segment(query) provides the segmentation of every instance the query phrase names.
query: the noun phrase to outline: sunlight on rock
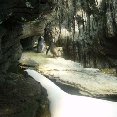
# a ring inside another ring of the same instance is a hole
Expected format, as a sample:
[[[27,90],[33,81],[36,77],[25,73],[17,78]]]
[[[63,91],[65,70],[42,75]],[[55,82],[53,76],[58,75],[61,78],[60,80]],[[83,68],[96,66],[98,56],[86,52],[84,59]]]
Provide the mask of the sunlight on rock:
[[[67,29],[62,27],[61,32],[61,36],[64,37],[70,36],[71,34]]]
[[[41,66],[39,66],[39,70],[43,69],[51,71],[49,70],[55,70],[59,71],[64,70],[78,70],[78,68],[83,68],[80,63],[74,63],[73,61],[69,60],[66,61],[64,58],[61,58],[57,57],[59,58],[54,59],[56,58],[48,58],[47,61],[48,59],[48,64],[45,64]]]
[[[39,71],[45,75],[46,75],[49,77],[53,76],[52,77],[53,79],[57,79],[62,82],[64,82],[70,84],[71,84],[81,90],[88,91],[93,95],[98,94],[104,95],[105,94],[111,95],[112,94],[116,94],[117,90],[117,77],[111,76],[112,75],[102,73],[99,69],[89,68],[83,68],[80,63],[77,63],[70,60],[65,60],[65,59],[60,57],[56,58],[51,58],[50,56],[46,56],[44,53],[42,54],[31,52],[26,52],[22,54],[22,58],[21,58],[20,62],[24,64],[28,64],[28,66],[32,66],[33,63],[33,66],[36,62],[36,66],[37,65],[35,69],[38,71]]]

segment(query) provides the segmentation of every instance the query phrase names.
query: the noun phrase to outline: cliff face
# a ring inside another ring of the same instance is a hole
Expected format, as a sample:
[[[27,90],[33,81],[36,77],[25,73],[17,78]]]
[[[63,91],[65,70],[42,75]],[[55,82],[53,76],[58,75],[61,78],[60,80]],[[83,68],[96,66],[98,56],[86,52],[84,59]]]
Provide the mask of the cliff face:
[[[116,0],[66,0],[60,0],[62,1],[58,1],[58,5],[55,10],[55,16],[56,24],[53,20],[52,24],[56,29],[59,28],[60,36],[59,34],[59,39],[63,40],[64,46],[64,52],[67,57],[80,62],[86,67],[101,67],[116,66],[115,62],[117,57],[116,51],[117,49],[116,45],[117,43],[116,39],[117,33],[117,4]]]

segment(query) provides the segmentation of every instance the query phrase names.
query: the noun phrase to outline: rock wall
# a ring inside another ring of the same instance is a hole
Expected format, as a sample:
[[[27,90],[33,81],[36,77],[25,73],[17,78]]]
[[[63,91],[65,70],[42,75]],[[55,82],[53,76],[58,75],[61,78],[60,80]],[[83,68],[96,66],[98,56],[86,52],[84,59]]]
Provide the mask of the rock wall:
[[[37,83],[33,80],[27,76],[22,76],[26,73],[21,74],[21,72],[18,68],[18,60],[20,59],[22,52],[22,48],[20,42],[20,40],[25,38],[29,38],[33,36],[42,34],[43,33],[42,29],[44,29],[44,24],[48,21],[45,19],[49,20],[48,15],[52,12],[56,2],[56,0],[11,0],[13,1],[5,0],[0,0],[0,95],[0,108],[1,106],[0,112],[0,116],[5,117],[46,117],[50,117],[49,108],[49,102],[47,98],[47,94],[45,90],[43,89],[39,83]],[[32,30],[35,29],[37,30]]]
[[[65,48],[64,49],[65,56],[70,59],[72,58],[73,60],[81,62],[84,66],[85,67],[100,67],[98,68],[107,67],[112,67],[117,65],[115,62],[117,57],[116,53],[117,47],[116,48],[117,40],[116,42],[117,30],[117,4],[116,0],[60,0],[62,1],[58,1],[58,5],[56,7],[54,15],[55,18],[53,22],[51,22],[53,26],[54,27],[59,28],[60,32],[59,36],[56,38],[59,38],[62,42]],[[55,39],[56,37],[58,35],[55,35]]]
[[[29,1],[15,0],[11,2],[5,0],[0,3],[1,10],[0,8],[0,34],[1,32],[0,41],[0,68],[5,71],[13,64],[13,60],[17,61],[20,57],[21,53],[21,47],[19,41],[21,39],[28,38],[37,35],[43,35],[45,26],[49,27],[48,26],[48,22],[52,24],[53,36],[56,40],[62,40],[61,45],[64,45],[64,52],[66,57],[82,63],[86,67],[116,67],[116,60],[117,56],[116,52],[117,48],[116,46],[117,42],[116,40],[117,20],[117,15],[116,11],[117,9],[117,5],[116,0],[108,1],[110,0],[87,0],[89,1],[83,0],[84,1],[78,0],[63,0],[59,1],[55,0],[35,1]],[[17,53],[14,56],[13,53]],[[49,37],[44,37],[47,38]]]
[[[22,39],[33,36],[43,34],[44,24],[49,20],[48,15],[49,13],[49,16],[54,7],[56,1],[52,0],[44,0],[46,1],[38,0],[29,0],[31,1],[25,0],[27,1],[21,0],[15,0],[11,1],[7,0],[1,0],[0,5],[0,45],[0,67],[1,71],[0,72],[6,72],[9,68],[10,67],[15,65],[16,67],[16,63],[18,63],[19,58],[20,60],[22,48],[20,44],[20,39]],[[47,18],[48,20],[46,20]]]
[[[15,67],[18,63],[18,59],[19,61],[22,52],[21,49],[20,40],[18,39],[19,33],[20,35],[19,31],[20,33],[19,29],[21,28],[17,27],[9,27],[9,29],[4,27],[5,26],[1,26],[2,29],[0,30],[1,34],[1,39],[0,37],[1,43],[1,51],[0,55],[1,53],[0,58],[0,67],[1,71],[0,72],[4,72],[8,70],[9,66],[14,65]]]

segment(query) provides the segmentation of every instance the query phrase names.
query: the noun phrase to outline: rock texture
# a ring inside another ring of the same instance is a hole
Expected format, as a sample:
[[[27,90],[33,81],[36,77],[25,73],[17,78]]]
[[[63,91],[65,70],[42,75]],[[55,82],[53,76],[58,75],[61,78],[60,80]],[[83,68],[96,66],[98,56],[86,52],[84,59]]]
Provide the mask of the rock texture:
[[[10,73],[6,75],[5,74],[0,75],[0,110],[0,116],[3,117],[46,117],[50,117],[49,108],[48,104],[49,102],[47,98],[47,94],[46,90],[43,89],[39,83],[38,83],[27,75],[25,73],[25,75],[13,73]]]
[[[116,45],[116,29],[117,21],[116,14],[117,5],[116,0],[110,1],[106,0],[96,0],[90,1],[82,0],[84,1],[78,0],[59,0],[61,1],[53,0],[49,0],[41,1],[43,0],[35,1],[37,0],[32,1],[32,0],[28,1],[16,0],[10,2],[7,0],[1,1],[0,8],[0,21],[1,19],[0,26],[1,30],[0,35],[1,33],[0,40],[0,66],[2,71],[6,71],[12,63],[13,59],[12,59],[14,55],[10,55],[7,53],[16,53],[16,50],[18,50],[17,56],[14,61],[18,60],[21,52],[21,48],[19,42],[20,39],[26,39],[32,37],[36,35],[42,35],[44,32],[44,27],[48,28],[51,31],[45,30],[45,38],[47,42],[50,31],[52,34],[49,38],[55,38],[55,42],[59,40],[59,45],[64,46],[64,53],[66,57],[82,63],[86,67],[116,67],[116,57],[117,59],[116,50],[117,50]],[[16,49],[12,44],[15,43]],[[8,45],[8,43],[12,43]],[[8,49],[12,47],[12,49]],[[4,62],[3,60],[4,57]]]
[[[117,8],[117,4],[116,0],[108,1],[110,0],[60,0],[62,1],[58,1],[58,6],[56,7],[54,17],[55,15],[55,19],[52,23],[51,21],[50,28],[52,25],[52,31],[53,37],[59,39],[59,43],[64,47],[64,52],[66,57],[75,61],[77,61],[81,62],[84,66],[85,67],[96,67],[100,68],[109,67],[116,67],[116,62],[115,62],[117,57],[116,52],[117,48],[116,47],[117,43],[116,38],[117,34],[117,11],[116,13]],[[56,32],[58,32],[53,30],[55,29],[59,29],[59,33],[57,36]]]
[[[20,44],[20,40],[27,39],[29,45],[33,43],[33,36],[40,35],[44,34],[44,29],[46,25],[45,34],[45,38],[48,42],[48,35],[50,39],[55,38],[55,40],[59,45],[63,46],[63,50],[66,57],[75,61],[79,61],[86,67],[116,67],[117,65],[116,58],[117,60],[117,42],[116,38],[117,34],[117,4],[116,0],[11,0],[13,1],[5,0],[0,0],[0,74],[5,76],[3,78],[2,84],[6,76],[5,73],[11,72],[16,72],[17,70],[18,60],[21,58],[22,48]],[[17,77],[18,72],[14,75]],[[6,86],[10,86],[9,82]],[[10,111],[10,113],[14,113],[14,111]],[[4,90],[4,85],[1,85]],[[50,32],[53,35],[49,35]],[[26,43],[23,40],[22,43]],[[10,77],[10,74],[8,74],[8,77]],[[15,84],[14,87],[18,87]],[[3,99],[4,97],[0,98]]]
[[[18,62],[19,58],[20,59],[22,51],[21,49],[22,49],[20,44],[20,40],[18,38],[19,34],[19,30],[17,26],[17,28],[13,27],[11,27],[8,29],[5,28],[5,27],[1,27],[3,28],[0,30],[4,32],[1,32],[1,46],[0,61],[0,67],[1,71],[0,72],[6,72],[10,66],[17,66]]]
[[[21,56],[22,52],[22,47],[20,43],[20,40],[26,38],[30,38],[35,35],[39,35],[43,33],[44,25],[48,16],[47,15],[51,13],[54,8],[56,0],[11,0],[13,1],[5,0],[0,0],[0,95],[0,116],[3,117],[43,117],[47,116],[48,117],[50,116],[49,112],[48,107],[49,104],[47,99],[47,95],[44,89],[37,83],[33,80],[27,77],[21,76],[21,75],[18,70],[18,62]],[[32,41],[31,39],[30,42]]]

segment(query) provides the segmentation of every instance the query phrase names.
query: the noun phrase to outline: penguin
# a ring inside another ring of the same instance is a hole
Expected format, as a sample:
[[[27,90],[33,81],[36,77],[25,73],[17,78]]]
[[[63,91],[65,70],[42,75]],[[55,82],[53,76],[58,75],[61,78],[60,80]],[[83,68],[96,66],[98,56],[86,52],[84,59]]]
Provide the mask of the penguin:
[[[41,53],[44,52],[45,48],[45,42],[43,36],[42,36],[38,39],[37,52]]]
[[[53,57],[58,57],[58,53],[56,47],[54,40],[54,38],[50,43],[50,45],[47,50],[46,53],[47,56],[49,49],[50,51],[53,55]]]

